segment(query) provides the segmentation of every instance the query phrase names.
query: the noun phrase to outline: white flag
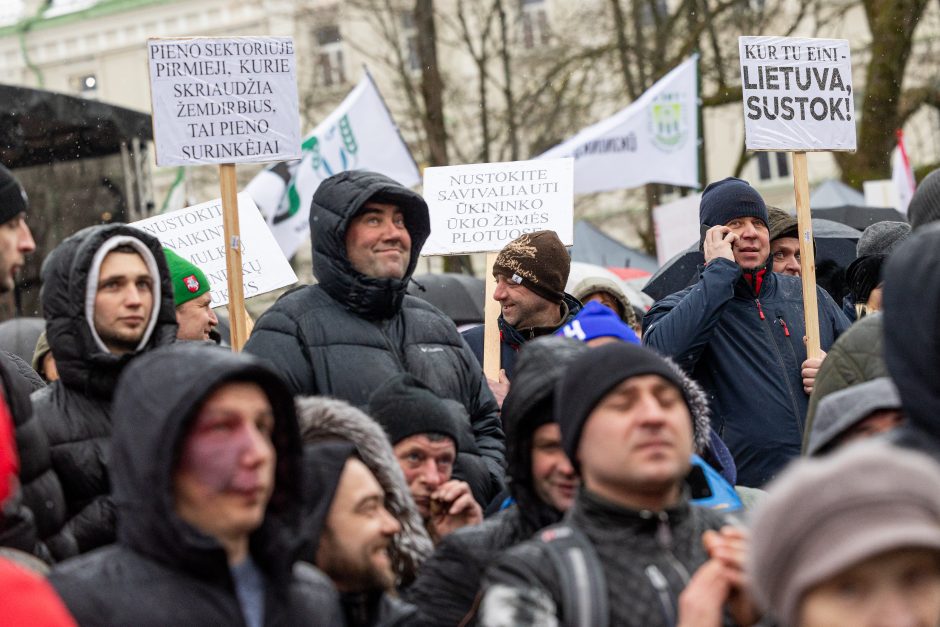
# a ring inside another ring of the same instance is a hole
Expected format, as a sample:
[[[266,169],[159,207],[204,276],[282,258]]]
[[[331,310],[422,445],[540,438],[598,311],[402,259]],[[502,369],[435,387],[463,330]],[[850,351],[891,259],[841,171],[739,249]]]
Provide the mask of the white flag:
[[[629,106],[610,117],[582,130],[572,138],[542,154],[538,158],[575,157],[575,193],[587,193],[637,187],[650,182],[698,188],[698,132],[697,55],[693,55],[661,79]]]
[[[279,163],[260,172],[244,189],[253,199],[263,214],[285,256],[291,258],[300,246],[309,241],[309,213],[312,197],[320,182],[332,175],[346,170],[367,169],[386,175],[407,187],[415,186],[420,180],[418,169],[370,75],[366,74],[339,106],[306,137],[302,144],[303,157],[298,161]]]
[[[912,168],[909,161],[903,141],[903,136],[901,131],[897,131],[898,139],[898,144],[892,155],[892,180],[897,193],[897,204],[895,208],[901,213],[906,215],[909,204],[913,196],[916,187]]]

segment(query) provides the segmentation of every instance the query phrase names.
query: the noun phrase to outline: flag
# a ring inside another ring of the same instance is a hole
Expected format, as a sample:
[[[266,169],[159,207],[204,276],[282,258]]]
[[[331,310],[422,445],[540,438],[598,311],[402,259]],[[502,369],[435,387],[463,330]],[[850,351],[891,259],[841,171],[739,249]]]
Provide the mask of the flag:
[[[336,109],[325,118],[302,142],[302,158],[296,161],[279,163],[263,170],[245,188],[263,214],[285,256],[291,258],[300,246],[309,241],[309,213],[312,197],[320,182],[332,175],[346,170],[367,169],[384,174],[409,188],[421,181],[418,169],[370,75],[367,71],[365,76]]]
[[[896,209],[906,216],[909,203],[913,196],[916,186],[912,168],[907,155],[903,139],[903,131],[899,129],[897,135],[898,144],[892,155],[892,180],[897,193],[897,204]]]
[[[629,106],[610,117],[584,129],[570,139],[542,154],[538,158],[574,157],[575,193],[587,193],[637,187],[651,182],[695,188],[699,186],[698,161],[698,124],[697,55],[693,55],[666,75]]]

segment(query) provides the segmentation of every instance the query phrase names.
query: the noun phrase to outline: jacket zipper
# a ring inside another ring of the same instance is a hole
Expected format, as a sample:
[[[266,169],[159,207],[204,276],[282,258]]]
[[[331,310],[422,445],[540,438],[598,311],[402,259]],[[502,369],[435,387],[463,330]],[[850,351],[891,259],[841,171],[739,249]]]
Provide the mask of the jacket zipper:
[[[790,387],[789,376],[786,370],[786,364],[781,355],[779,347],[774,339],[772,329],[767,321],[760,304],[759,299],[755,298],[760,318],[764,322],[763,326],[774,349],[778,364],[783,372],[784,379],[789,396],[800,433],[803,434],[803,426],[800,418],[799,407],[793,394],[792,388]]]

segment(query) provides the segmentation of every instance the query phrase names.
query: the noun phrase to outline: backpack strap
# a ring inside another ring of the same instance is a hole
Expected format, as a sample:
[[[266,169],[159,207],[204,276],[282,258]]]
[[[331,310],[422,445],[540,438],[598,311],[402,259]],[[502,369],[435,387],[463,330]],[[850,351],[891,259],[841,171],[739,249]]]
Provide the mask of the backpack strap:
[[[566,627],[608,627],[609,621],[608,592],[604,573],[595,549],[588,538],[579,529],[563,524],[548,527],[535,536],[542,542],[560,584],[563,609],[562,624]]]

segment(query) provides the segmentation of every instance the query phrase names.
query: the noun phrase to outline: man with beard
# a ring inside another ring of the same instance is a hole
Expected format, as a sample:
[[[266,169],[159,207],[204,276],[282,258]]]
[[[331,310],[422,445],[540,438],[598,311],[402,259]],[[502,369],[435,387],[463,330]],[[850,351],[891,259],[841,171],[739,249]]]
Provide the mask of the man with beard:
[[[801,279],[772,272],[768,227],[769,217],[763,198],[744,180],[729,178],[710,184],[703,192],[700,207],[705,265],[696,284],[657,302],[644,317],[643,343],[674,359],[687,373],[701,383],[712,400],[712,427],[722,438],[736,459],[738,484],[758,488],[774,477],[789,460],[799,455],[808,400],[822,358],[807,358]],[[817,287],[819,330],[822,350],[827,350],[849,323],[827,292]]]
[[[386,507],[386,494],[376,477],[359,457],[354,444],[340,440],[329,440],[310,445],[305,449],[306,515],[305,534],[312,540],[311,555],[302,556],[310,560],[331,579],[339,592],[347,627],[367,627],[411,624],[416,614],[415,608],[400,601],[391,594],[396,584],[396,576],[389,551],[393,539],[401,530],[402,526]]]

